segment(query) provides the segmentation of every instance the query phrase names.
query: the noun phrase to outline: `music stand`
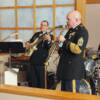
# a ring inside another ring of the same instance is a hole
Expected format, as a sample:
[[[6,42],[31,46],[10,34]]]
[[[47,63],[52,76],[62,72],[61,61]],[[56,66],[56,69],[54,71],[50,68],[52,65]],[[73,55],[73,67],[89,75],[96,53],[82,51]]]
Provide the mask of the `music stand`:
[[[11,68],[11,54],[16,53],[24,53],[25,52],[25,48],[23,47],[23,43],[21,42],[0,42],[0,52],[5,53],[9,53],[9,57],[10,55],[9,60],[9,65]]]
[[[25,52],[25,48],[23,47],[23,43],[18,41],[16,42],[0,42],[0,52],[3,53],[8,53],[9,59],[9,68],[7,70],[9,71],[5,73],[7,74],[9,72],[14,72],[12,73],[17,74],[17,71],[13,69],[12,70],[11,63],[11,54],[16,53],[24,53]],[[4,74],[5,68],[1,73],[0,71],[1,76],[0,77],[0,83],[3,84],[4,82]],[[0,65],[3,67],[5,66]],[[3,57],[2,56],[2,58],[3,58]]]
[[[0,42],[0,52],[6,53],[10,53],[8,52],[11,51],[11,53],[24,53],[25,52],[25,48],[23,47],[23,43],[21,42]]]

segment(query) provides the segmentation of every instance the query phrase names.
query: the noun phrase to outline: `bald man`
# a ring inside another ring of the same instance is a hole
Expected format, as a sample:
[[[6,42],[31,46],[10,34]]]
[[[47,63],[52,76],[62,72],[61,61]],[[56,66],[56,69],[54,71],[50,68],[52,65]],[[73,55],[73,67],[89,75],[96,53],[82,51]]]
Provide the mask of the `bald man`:
[[[79,11],[73,11],[69,13],[66,18],[67,20],[67,25],[69,30],[68,31],[65,36],[61,35],[58,38],[59,41],[63,43],[63,46],[59,49],[60,59],[58,66],[57,73],[57,77],[59,81],[60,79],[61,83],[61,90],[65,91],[78,92],[79,92],[80,80],[84,78],[84,70],[85,70],[83,58],[83,52],[85,48],[88,41],[88,32],[86,28],[82,25],[81,20],[81,15]]]

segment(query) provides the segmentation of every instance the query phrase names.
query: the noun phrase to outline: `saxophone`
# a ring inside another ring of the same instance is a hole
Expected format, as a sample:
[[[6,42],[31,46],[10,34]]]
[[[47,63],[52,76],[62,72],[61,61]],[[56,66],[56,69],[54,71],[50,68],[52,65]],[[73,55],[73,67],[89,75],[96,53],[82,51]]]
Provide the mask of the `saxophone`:
[[[58,53],[59,47],[59,43],[61,43],[57,40],[54,41],[54,43],[53,41],[49,50],[48,56],[45,62],[45,70],[49,72],[53,72],[52,71],[55,73],[56,73],[57,67],[57,65],[59,61],[60,57]],[[62,29],[62,30],[59,35],[63,35],[61,34],[63,33],[65,29]]]

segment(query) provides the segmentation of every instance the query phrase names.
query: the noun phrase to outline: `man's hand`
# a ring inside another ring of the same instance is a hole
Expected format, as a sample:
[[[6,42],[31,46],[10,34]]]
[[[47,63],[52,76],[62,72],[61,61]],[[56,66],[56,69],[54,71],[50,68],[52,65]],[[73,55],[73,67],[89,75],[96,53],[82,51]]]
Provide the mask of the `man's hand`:
[[[49,34],[45,34],[43,37],[43,40],[46,40],[51,41],[51,36]]]
[[[25,45],[26,49],[29,49],[31,46],[32,45],[28,42],[26,42]]]
[[[59,35],[57,38],[58,41],[60,42],[64,42],[65,41],[65,37],[63,35]]]

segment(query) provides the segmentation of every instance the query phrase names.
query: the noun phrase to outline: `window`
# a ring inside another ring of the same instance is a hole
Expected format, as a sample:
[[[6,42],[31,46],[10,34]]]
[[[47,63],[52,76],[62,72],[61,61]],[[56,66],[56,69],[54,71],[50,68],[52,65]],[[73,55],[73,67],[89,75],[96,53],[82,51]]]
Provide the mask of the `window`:
[[[4,37],[6,37],[10,34],[14,32],[18,32],[19,34],[19,38],[23,39],[23,41],[25,41],[29,39],[32,35],[34,32],[38,31],[40,26],[40,22],[43,20],[48,20],[49,24],[49,29],[51,29],[56,26],[59,25],[65,25],[66,23],[66,16],[68,12],[74,9],[75,9],[75,0],[0,0],[0,37],[1,41]],[[56,34],[59,34],[59,31],[58,33],[55,31]]]

